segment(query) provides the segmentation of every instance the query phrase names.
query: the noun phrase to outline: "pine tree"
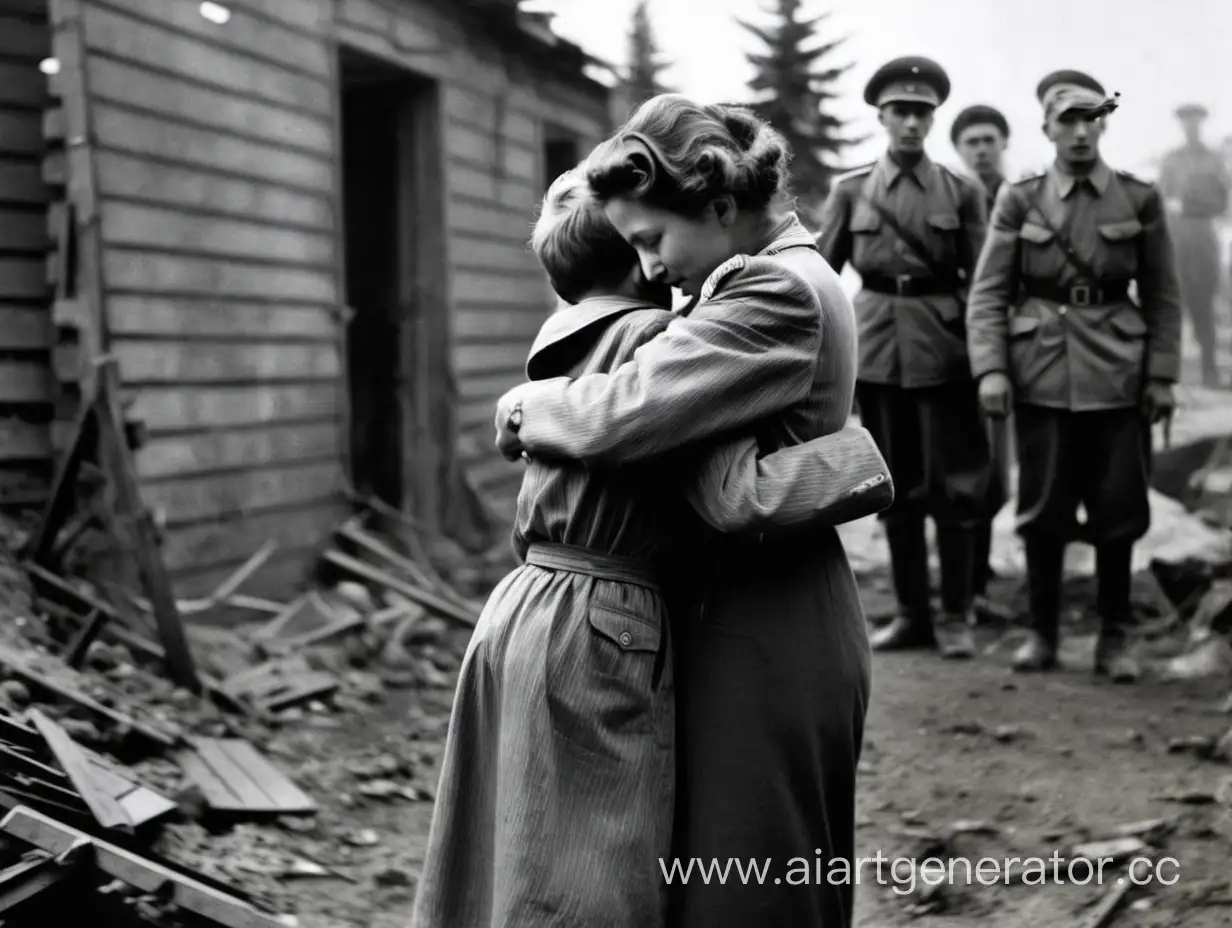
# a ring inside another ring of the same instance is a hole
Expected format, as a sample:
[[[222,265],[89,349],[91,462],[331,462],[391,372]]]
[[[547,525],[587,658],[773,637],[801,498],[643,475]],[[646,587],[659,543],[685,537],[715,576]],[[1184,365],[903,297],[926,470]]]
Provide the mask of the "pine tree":
[[[629,62],[627,75],[622,92],[624,106],[630,112],[648,99],[667,90],[659,80],[659,75],[667,66],[660,56],[649,15],[648,0],[639,0],[633,11],[632,24],[629,36]]]
[[[792,172],[794,191],[805,213],[819,208],[829,189],[831,179],[845,169],[833,163],[833,157],[849,146],[857,144],[863,139],[846,139],[840,134],[847,123],[828,112],[830,102],[839,95],[832,90],[837,81],[852,65],[828,66],[829,58],[847,39],[841,38],[814,44],[820,25],[830,17],[829,12],[808,20],[800,20],[801,0],[776,0],[773,25],[765,28],[741,21],[742,26],[757,37],[765,46],[765,51],[746,55],[756,72],[748,86],[755,94],[753,108],[785,136],[793,151]]]

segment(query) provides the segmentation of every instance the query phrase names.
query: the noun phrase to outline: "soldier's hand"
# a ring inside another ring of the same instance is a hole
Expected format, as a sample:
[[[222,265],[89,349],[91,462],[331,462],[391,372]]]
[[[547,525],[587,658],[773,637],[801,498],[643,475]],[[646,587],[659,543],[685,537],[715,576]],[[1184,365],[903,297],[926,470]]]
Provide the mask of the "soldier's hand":
[[[986,415],[1001,418],[1007,417],[1010,413],[1012,402],[1012,387],[1008,377],[1004,373],[994,372],[985,375],[979,382],[979,396],[981,405]]]
[[[1173,385],[1168,382],[1151,380],[1147,385],[1143,398],[1143,410],[1150,423],[1154,424],[1167,418],[1171,415],[1175,407],[1175,397]]]

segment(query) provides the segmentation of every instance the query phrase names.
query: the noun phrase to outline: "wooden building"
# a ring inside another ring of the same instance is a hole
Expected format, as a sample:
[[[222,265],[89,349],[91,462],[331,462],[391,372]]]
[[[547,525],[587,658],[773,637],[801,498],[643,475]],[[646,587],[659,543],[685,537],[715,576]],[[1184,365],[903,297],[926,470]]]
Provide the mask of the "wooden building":
[[[521,379],[527,348],[555,300],[526,243],[547,180],[575,162],[610,129],[608,90],[586,75],[587,58],[509,0],[6,0],[0,0],[0,491],[7,506],[35,503],[45,494],[57,452],[70,436],[74,409],[101,353],[118,358],[128,415],[147,435],[134,457],[143,496],[165,529],[163,553],[180,596],[200,595],[271,538],[281,551],[254,580],[257,589],[286,589],[305,578],[331,529],[348,514],[352,490],[375,495],[450,531],[466,523],[481,498],[499,533],[509,518],[521,471],[492,450],[493,400]]]

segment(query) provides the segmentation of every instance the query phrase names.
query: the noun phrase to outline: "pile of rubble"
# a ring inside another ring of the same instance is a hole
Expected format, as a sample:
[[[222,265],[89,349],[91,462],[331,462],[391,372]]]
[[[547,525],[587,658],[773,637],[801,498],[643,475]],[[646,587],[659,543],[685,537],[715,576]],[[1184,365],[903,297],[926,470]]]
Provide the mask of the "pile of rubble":
[[[51,890],[69,879],[85,886],[83,912],[97,905],[134,924],[175,924],[179,914],[221,925],[293,924],[278,888],[288,879],[346,877],[326,860],[331,849],[371,847],[374,835],[330,823],[329,838],[314,855],[308,835],[320,831],[313,792],[346,802],[431,801],[432,758],[381,751],[315,763],[293,733],[346,724],[337,717],[366,711],[394,690],[437,691],[447,698],[481,607],[480,595],[511,566],[504,550],[485,557],[436,557],[416,531],[371,528],[379,518],[387,526],[397,514],[377,504],[339,527],[320,564],[327,583],[283,604],[247,595],[242,589],[274,552],[264,547],[205,599],[176,602],[179,615],[196,617],[188,626],[198,686],[175,683],[150,602],[110,585],[105,593],[78,577],[9,555],[23,540],[10,530],[0,553],[0,580],[12,620],[0,624],[0,919],[15,926],[64,915],[65,895]],[[209,612],[257,614],[247,633],[210,628]],[[263,828],[274,821],[300,837],[288,851]],[[297,763],[296,783],[270,757]]]

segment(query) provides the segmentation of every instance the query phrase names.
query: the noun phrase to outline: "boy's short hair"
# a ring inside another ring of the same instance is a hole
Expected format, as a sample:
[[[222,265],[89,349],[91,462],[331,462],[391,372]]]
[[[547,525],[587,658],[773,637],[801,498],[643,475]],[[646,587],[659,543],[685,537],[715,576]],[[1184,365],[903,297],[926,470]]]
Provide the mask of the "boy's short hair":
[[[583,170],[574,168],[559,176],[547,190],[531,241],[531,247],[547,274],[555,292],[568,303],[576,303],[588,292],[602,285],[615,285],[624,280],[639,260],[636,251],[624,240],[606,217],[601,203],[594,197]]]

